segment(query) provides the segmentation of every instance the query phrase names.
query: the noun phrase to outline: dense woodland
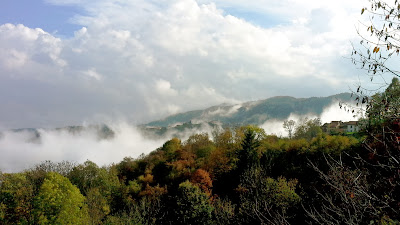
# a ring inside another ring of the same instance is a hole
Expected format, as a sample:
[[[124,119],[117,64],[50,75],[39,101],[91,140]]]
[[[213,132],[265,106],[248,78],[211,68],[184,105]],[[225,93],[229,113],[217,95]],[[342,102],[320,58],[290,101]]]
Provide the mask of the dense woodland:
[[[303,224],[397,224],[400,219],[400,190],[399,105],[400,87],[398,79],[394,79],[386,90],[371,97],[366,113],[368,117],[362,121],[363,128],[361,133],[331,135],[322,132],[319,119],[307,120],[295,127],[291,139],[264,134],[264,130],[253,125],[215,130],[212,136],[205,134],[196,134],[184,141],[173,138],[151,153],[135,159],[128,157],[116,164],[102,168],[90,161],[77,165],[67,162],[56,163],[47,161],[21,173],[0,173],[0,224]]]

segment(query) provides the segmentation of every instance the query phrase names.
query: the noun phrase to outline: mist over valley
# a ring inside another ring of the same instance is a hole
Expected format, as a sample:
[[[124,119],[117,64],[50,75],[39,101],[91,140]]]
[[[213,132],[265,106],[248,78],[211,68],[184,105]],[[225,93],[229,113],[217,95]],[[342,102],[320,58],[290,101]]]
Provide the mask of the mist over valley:
[[[147,154],[162,146],[167,140],[176,137],[184,141],[193,134],[206,133],[212,138],[213,132],[228,127],[236,127],[244,125],[253,124],[261,127],[269,134],[285,137],[287,133],[283,127],[284,119],[299,121],[305,118],[320,118],[322,123],[326,123],[336,120],[348,121],[356,119],[353,114],[339,108],[339,102],[351,102],[351,94],[345,93],[327,97],[310,98],[276,97],[254,102],[246,102],[239,104],[213,106],[203,110],[192,111],[174,115],[164,119],[144,124],[137,124],[127,121],[110,122],[106,124],[72,126],[57,128],[25,128],[0,131],[0,152],[2,156],[0,160],[0,169],[4,172],[18,172],[47,160],[55,162],[68,161],[76,163],[82,163],[89,159],[99,165],[107,165],[121,161],[125,157],[137,158],[142,154]]]

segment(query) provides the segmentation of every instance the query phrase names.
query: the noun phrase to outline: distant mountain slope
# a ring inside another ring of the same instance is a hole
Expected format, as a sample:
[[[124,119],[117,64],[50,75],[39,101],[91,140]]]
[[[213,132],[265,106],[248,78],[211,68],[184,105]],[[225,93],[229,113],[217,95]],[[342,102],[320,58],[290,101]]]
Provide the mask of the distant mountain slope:
[[[9,132],[16,133],[24,133],[26,136],[26,142],[35,142],[40,143],[41,139],[41,132],[63,132],[67,133],[71,135],[80,135],[84,133],[91,133],[95,135],[98,140],[113,139],[116,133],[108,126],[104,124],[99,125],[79,126],[70,126],[59,128],[49,129],[31,128],[27,128],[15,129],[9,130]],[[0,141],[4,136],[3,132],[0,132]]]
[[[286,96],[273,97],[268,99],[242,103],[243,104],[230,105],[224,104],[216,106],[213,106],[204,110],[197,110],[173,115],[161,120],[151,122],[145,125],[147,126],[154,127],[167,127],[190,122],[194,123],[218,121],[226,125],[260,124],[269,119],[285,119],[292,113],[300,115],[312,114],[315,115],[320,115],[324,108],[337,101],[347,102],[351,100],[351,93],[343,93],[326,97],[297,98]]]

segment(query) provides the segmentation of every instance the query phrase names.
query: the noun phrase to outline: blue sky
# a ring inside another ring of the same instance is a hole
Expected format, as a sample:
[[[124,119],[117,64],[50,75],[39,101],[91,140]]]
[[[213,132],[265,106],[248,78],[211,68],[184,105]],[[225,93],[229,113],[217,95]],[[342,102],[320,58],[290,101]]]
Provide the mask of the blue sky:
[[[360,74],[346,57],[352,52],[350,42],[359,40],[354,28],[360,19],[360,9],[365,5],[363,0],[339,0],[332,2],[313,0],[259,0],[255,1],[235,0],[130,0],[121,2],[117,0],[46,0],[3,0],[0,9],[0,80],[1,92],[0,99],[7,107],[0,111],[0,128],[35,127],[50,127],[79,124],[85,121],[101,122],[104,118],[125,120],[138,123],[154,120],[175,113],[202,108],[223,103],[235,103],[266,98],[279,95],[288,95],[298,97],[327,96],[350,90],[360,81]]]
[[[73,16],[80,13],[80,11],[77,7],[69,6],[62,6],[46,3],[40,0],[3,0],[0,9],[0,24],[8,23],[19,24],[23,24],[26,26],[33,28],[41,28],[50,33],[61,36],[72,36],[74,31],[80,29],[80,26],[74,24],[69,21]]]
[[[68,38],[73,35],[74,31],[78,30],[82,27],[70,20],[76,15],[84,14],[85,13],[76,6],[66,5],[57,5],[39,0],[4,0],[2,7],[0,9],[0,24],[8,23],[17,24],[23,24],[26,26],[33,28],[40,28],[57,36]],[[268,28],[280,24],[289,23],[285,19],[264,13],[236,7],[222,5],[221,9],[224,9],[225,14],[229,14],[239,18],[241,18],[255,25]]]
[[[271,15],[260,12],[254,11],[245,10],[240,8],[227,7],[223,8],[223,9],[226,14],[229,14],[239,18],[241,18],[257,26],[263,27],[266,28],[270,28],[279,25],[286,25],[291,22],[286,20],[285,19],[276,17],[275,15]]]

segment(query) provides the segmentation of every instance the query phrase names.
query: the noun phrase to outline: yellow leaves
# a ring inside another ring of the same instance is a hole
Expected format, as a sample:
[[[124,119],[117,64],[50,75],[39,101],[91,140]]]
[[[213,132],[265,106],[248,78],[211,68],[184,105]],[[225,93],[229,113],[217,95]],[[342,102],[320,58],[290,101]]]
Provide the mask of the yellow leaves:
[[[364,12],[365,10],[365,8],[362,8],[361,12],[361,16]]]
[[[249,189],[240,185],[234,190],[238,193],[241,194],[248,193],[249,191]]]
[[[375,47],[373,50],[373,53],[378,53],[380,49],[379,47]]]
[[[146,184],[151,183],[153,183],[153,179],[154,179],[153,175],[149,174],[145,174],[145,176],[142,175],[138,177],[138,180]]]
[[[85,204],[86,198],[82,195],[77,187],[71,183],[68,179],[57,173],[51,172],[46,175],[46,177],[40,188],[39,192],[34,201],[37,206],[34,210],[34,216],[38,219],[40,224],[44,223],[55,224],[86,224],[89,217],[86,202]]]
[[[157,183],[157,186],[151,186],[148,184],[146,184],[146,186],[145,190],[141,191],[139,194],[139,196],[146,196],[150,198],[151,199],[156,199],[160,197],[162,195],[167,193],[167,191],[166,187],[160,187]]]
[[[373,26],[372,25],[368,27],[367,30],[368,32],[370,30],[372,35],[373,31]]]

